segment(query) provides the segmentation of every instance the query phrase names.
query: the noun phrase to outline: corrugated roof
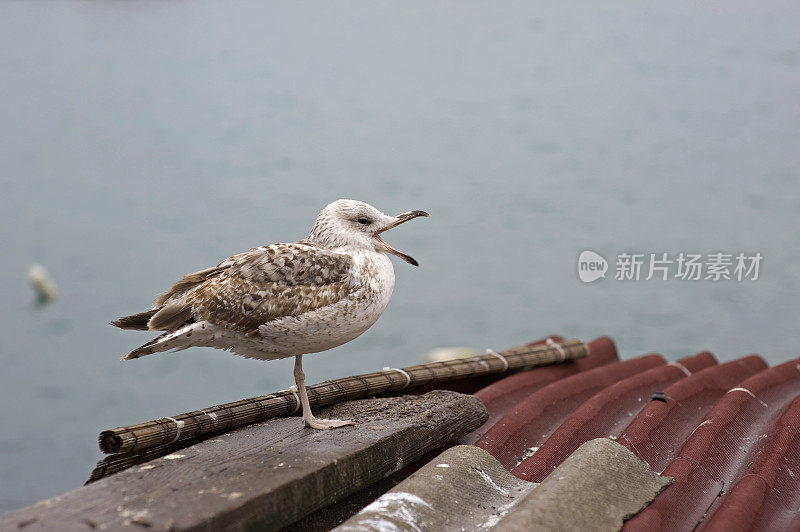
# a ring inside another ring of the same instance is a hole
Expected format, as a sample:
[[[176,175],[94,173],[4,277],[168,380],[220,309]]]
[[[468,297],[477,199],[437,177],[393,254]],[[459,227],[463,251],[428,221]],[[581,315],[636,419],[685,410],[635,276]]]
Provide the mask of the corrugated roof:
[[[617,349],[613,341],[607,337],[600,337],[588,343],[589,354],[587,357],[561,364],[538,368],[534,371],[526,371],[514,374],[478,390],[475,394],[485,405],[489,414],[489,419],[483,426],[460,440],[459,444],[472,444],[482,437],[487,430],[493,426],[505,415],[520,402],[536,391],[554,382],[581,372],[618,361]],[[553,335],[553,341],[562,341],[561,337]],[[535,342],[544,343],[546,338]]]
[[[797,477],[800,472],[800,397],[796,397],[783,412],[771,433],[766,435],[765,441],[753,458],[753,462],[739,470],[733,488],[713,506],[711,518],[705,524],[705,530],[732,530],[738,527],[744,527],[749,529],[782,530],[800,529],[800,515],[797,510],[800,505],[800,484]]]
[[[474,392],[485,404],[491,417],[485,425],[460,441],[477,438],[475,445],[484,449],[519,478],[541,483],[583,443],[597,437],[612,437],[636,455],[650,470],[676,480],[640,513],[625,523],[624,530],[712,530],[800,530],[800,358],[769,369],[762,357],[752,355],[718,365],[711,353],[703,352],[668,364],[658,355],[648,355],[619,362],[613,342],[605,337],[591,342],[590,356],[568,365],[537,368],[507,377]],[[612,489],[603,493],[610,501],[615,497]]]
[[[584,442],[601,437],[618,438],[630,422],[650,400],[654,393],[685,377],[710,366],[716,365],[716,361],[711,353],[703,352],[666,365],[659,366],[635,375],[609,386],[593,396],[576,409],[540,447],[533,456],[529,457],[512,470],[513,474],[523,479],[539,483]]]
[[[599,366],[581,371],[559,369],[560,379],[544,373],[558,368],[539,368],[507,377],[475,393],[486,402],[491,420],[475,433],[486,432],[475,444],[486,450],[520,478],[540,482],[584,442],[599,436],[614,437],[658,473],[675,478],[676,482],[624,526],[626,530],[668,530],[693,529],[699,525],[705,530],[800,530],[800,359],[769,368],[760,356],[752,355],[718,365],[709,352],[704,352],[667,365],[657,354],[647,356],[603,365],[589,357],[582,362]],[[605,354],[616,359],[616,349]]]
[[[506,467],[510,469],[523,459],[528,449],[538,449],[575,409],[596,393],[617,381],[666,363],[660,355],[652,354],[621,362],[616,362],[567,377],[544,387],[530,395],[518,404],[485,433],[476,445],[488,451]]]
[[[712,518],[732,487],[741,479],[754,474],[776,479],[782,470],[790,485],[796,486],[797,482],[792,477],[798,464],[768,458],[771,453],[785,457],[786,451],[779,443],[787,441],[792,442],[800,436],[800,424],[793,419],[799,414],[794,408],[790,408],[800,392],[800,358],[757,373],[728,390],[695,428],[676,456],[662,473],[675,478],[675,483],[642,512],[626,524],[626,530],[661,530],[692,529],[708,515]],[[771,494],[776,500],[785,499],[785,494]],[[724,511],[731,512],[729,503]]]
[[[539,485],[521,480],[512,475],[492,456],[476,446],[462,445],[446,450],[429,463],[366,506],[335,530],[339,532],[402,530],[454,530],[519,532],[533,530],[578,530],[611,531],[618,530],[626,517],[634,514],[649,503],[671,481],[655,474],[628,449],[608,439],[598,438],[585,443],[557,468],[557,474],[552,475]]]
[[[519,479],[512,475],[488,453],[472,445],[459,445],[446,450],[407,478],[366,506],[340,526],[336,528],[337,532],[361,532],[371,530],[389,531],[402,530],[488,530],[533,490],[536,485]]]
[[[671,479],[658,476],[626,448],[606,438],[597,438],[584,443],[574,452],[549,476],[502,519],[494,530],[501,532],[527,532],[532,530],[561,531],[584,531],[611,532],[619,530],[625,519],[637,513],[670,483]]]
[[[627,447],[648,464],[654,471],[661,473],[675,456],[694,429],[717,401],[731,388],[743,380],[768,367],[761,357],[752,355],[702,370],[677,382],[663,390],[664,399],[649,401],[620,436],[619,442]]]

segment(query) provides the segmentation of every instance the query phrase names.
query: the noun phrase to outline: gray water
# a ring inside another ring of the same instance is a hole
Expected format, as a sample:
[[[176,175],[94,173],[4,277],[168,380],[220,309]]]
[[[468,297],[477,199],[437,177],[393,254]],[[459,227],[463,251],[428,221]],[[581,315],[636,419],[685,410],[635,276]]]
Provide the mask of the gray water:
[[[562,3],[382,2],[41,2],[26,0],[0,2],[0,403],[0,512],[79,486],[100,456],[95,439],[98,431],[286,388],[291,382],[290,361],[262,363],[203,348],[124,363],[118,358],[153,335],[112,329],[108,320],[148,308],[153,298],[178,277],[255,245],[301,239],[324,204],[342,196],[364,200],[391,214],[420,208],[433,214],[387,233],[386,240],[420,260],[419,270],[396,260],[397,283],[392,302],[380,321],[359,340],[306,360],[310,382],[418,362],[433,347],[458,345],[499,349],[553,333],[582,338],[611,335],[626,358],[653,351],[672,359],[710,348],[722,361],[757,351],[773,364],[799,355],[798,288],[800,194],[800,38],[797,3],[671,3],[647,7],[625,2],[571,7]],[[612,260],[620,252],[762,252],[760,279],[754,282],[615,281],[610,277],[587,286],[577,279],[576,256],[588,247]],[[34,262],[44,263],[60,286],[61,296],[49,307],[35,307],[25,271]]]

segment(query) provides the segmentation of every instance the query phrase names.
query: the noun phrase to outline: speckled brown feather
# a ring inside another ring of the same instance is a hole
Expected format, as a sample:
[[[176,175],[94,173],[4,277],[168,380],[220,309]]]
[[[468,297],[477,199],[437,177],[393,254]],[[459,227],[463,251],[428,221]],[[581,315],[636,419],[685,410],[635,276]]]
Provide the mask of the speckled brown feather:
[[[210,278],[221,273],[225,269],[230,266],[225,264],[232,259],[246,254],[244,253],[230,258],[216,266],[188,274],[183,277],[178,281],[166,292],[157,298],[155,302],[155,307],[162,307],[168,300],[178,297],[201,284]]]
[[[257,334],[259,326],[279,318],[299,315],[334,303],[346,297],[351,292],[345,280],[352,261],[348,255],[328,250],[310,242],[278,244],[256,248],[225,260],[216,267],[187,275],[155,302],[165,305],[151,318],[149,325],[152,330],[170,330],[191,320],[198,321],[202,320],[230,330],[239,331],[251,336]]]

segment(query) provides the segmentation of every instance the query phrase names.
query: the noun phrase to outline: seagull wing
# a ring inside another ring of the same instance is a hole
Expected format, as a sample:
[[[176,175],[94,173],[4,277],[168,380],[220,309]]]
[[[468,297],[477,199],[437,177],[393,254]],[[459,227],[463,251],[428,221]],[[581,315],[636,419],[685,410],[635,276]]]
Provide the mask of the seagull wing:
[[[351,291],[346,280],[353,261],[348,255],[323,248],[311,243],[301,242],[263,246],[229,258],[215,267],[185,276],[155,302],[160,307],[148,323],[150,330],[168,330],[193,321],[207,321],[217,326],[251,335],[257,334],[259,326],[279,318],[299,315],[334,303],[348,296]]]

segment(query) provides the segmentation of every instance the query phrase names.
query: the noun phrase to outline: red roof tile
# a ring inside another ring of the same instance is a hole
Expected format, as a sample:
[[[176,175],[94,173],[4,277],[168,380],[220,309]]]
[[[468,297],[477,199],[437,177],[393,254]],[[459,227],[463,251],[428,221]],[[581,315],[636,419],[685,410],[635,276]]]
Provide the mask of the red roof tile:
[[[522,457],[527,448],[537,448],[554,432],[567,416],[587,399],[604,388],[620,380],[666,363],[660,355],[649,355],[588,370],[557,381],[542,388],[528,397],[517,405],[494,425],[486,433],[476,444],[490,453],[509,469],[517,465],[518,457]]]
[[[630,422],[648,402],[654,393],[698,371],[716,364],[716,360],[710,352],[704,352],[633,375],[604,389],[593,396],[576,409],[540,447],[533,456],[529,457],[512,470],[513,474],[522,479],[539,483],[581,445],[590,440],[600,437],[611,437],[615,439],[620,435]]]
[[[764,435],[764,445],[756,445],[759,451],[749,453],[750,462],[739,470],[733,488],[713,505],[709,512],[711,517],[706,524],[706,530],[731,530],[737,527],[768,530],[788,530],[787,524],[798,517],[798,507],[800,503],[800,484],[797,477],[800,473],[800,395],[785,410],[771,432]],[[794,394],[800,394],[800,390],[794,390]]]
[[[626,523],[625,530],[665,530],[692,529],[701,521],[706,513],[713,513],[715,504],[720,504],[718,498],[725,488],[748,474],[762,474],[766,472],[754,473],[762,463],[768,472],[779,465],[773,459],[764,461],[772,453],[785,453],[776,439],[778,433],[794,426],[792,420],[796,413],[790,406],[800,392],[800,358],[758,373],[729,390],[714,406],[684,444],[677,458],[668,465],[663,474],[675,478],[675,483],[658,496],[645,510]],[[753,484],[743,484],[742,490]],[[789,441],[797,437],[796,431]]]
[[[574,374],[601,366],[618,360],[617,351],[614,343],[609,337],[600,337],[588,343],[589,356],[562,364],[535,368],[511,375],[479,390],[475,394],[485,405],[489,413],[489,418],[483,426],[459,440],[458,444],[473,444],[490,428],[521,401],[531,394],[551,383]],[[555,341],[562,341],[557,337],[553,337]]]
[[[628,448],[649,465],[653,471],[660,473],[677,454],[694,429],[713,406],[729,389],[745,379],[767,368],[767,364],[758,355],[752,355],[705,369],[675,383],[664,390],[665,401],[654,400],[649,402],[633,420],[620,437],[618,442]]]

